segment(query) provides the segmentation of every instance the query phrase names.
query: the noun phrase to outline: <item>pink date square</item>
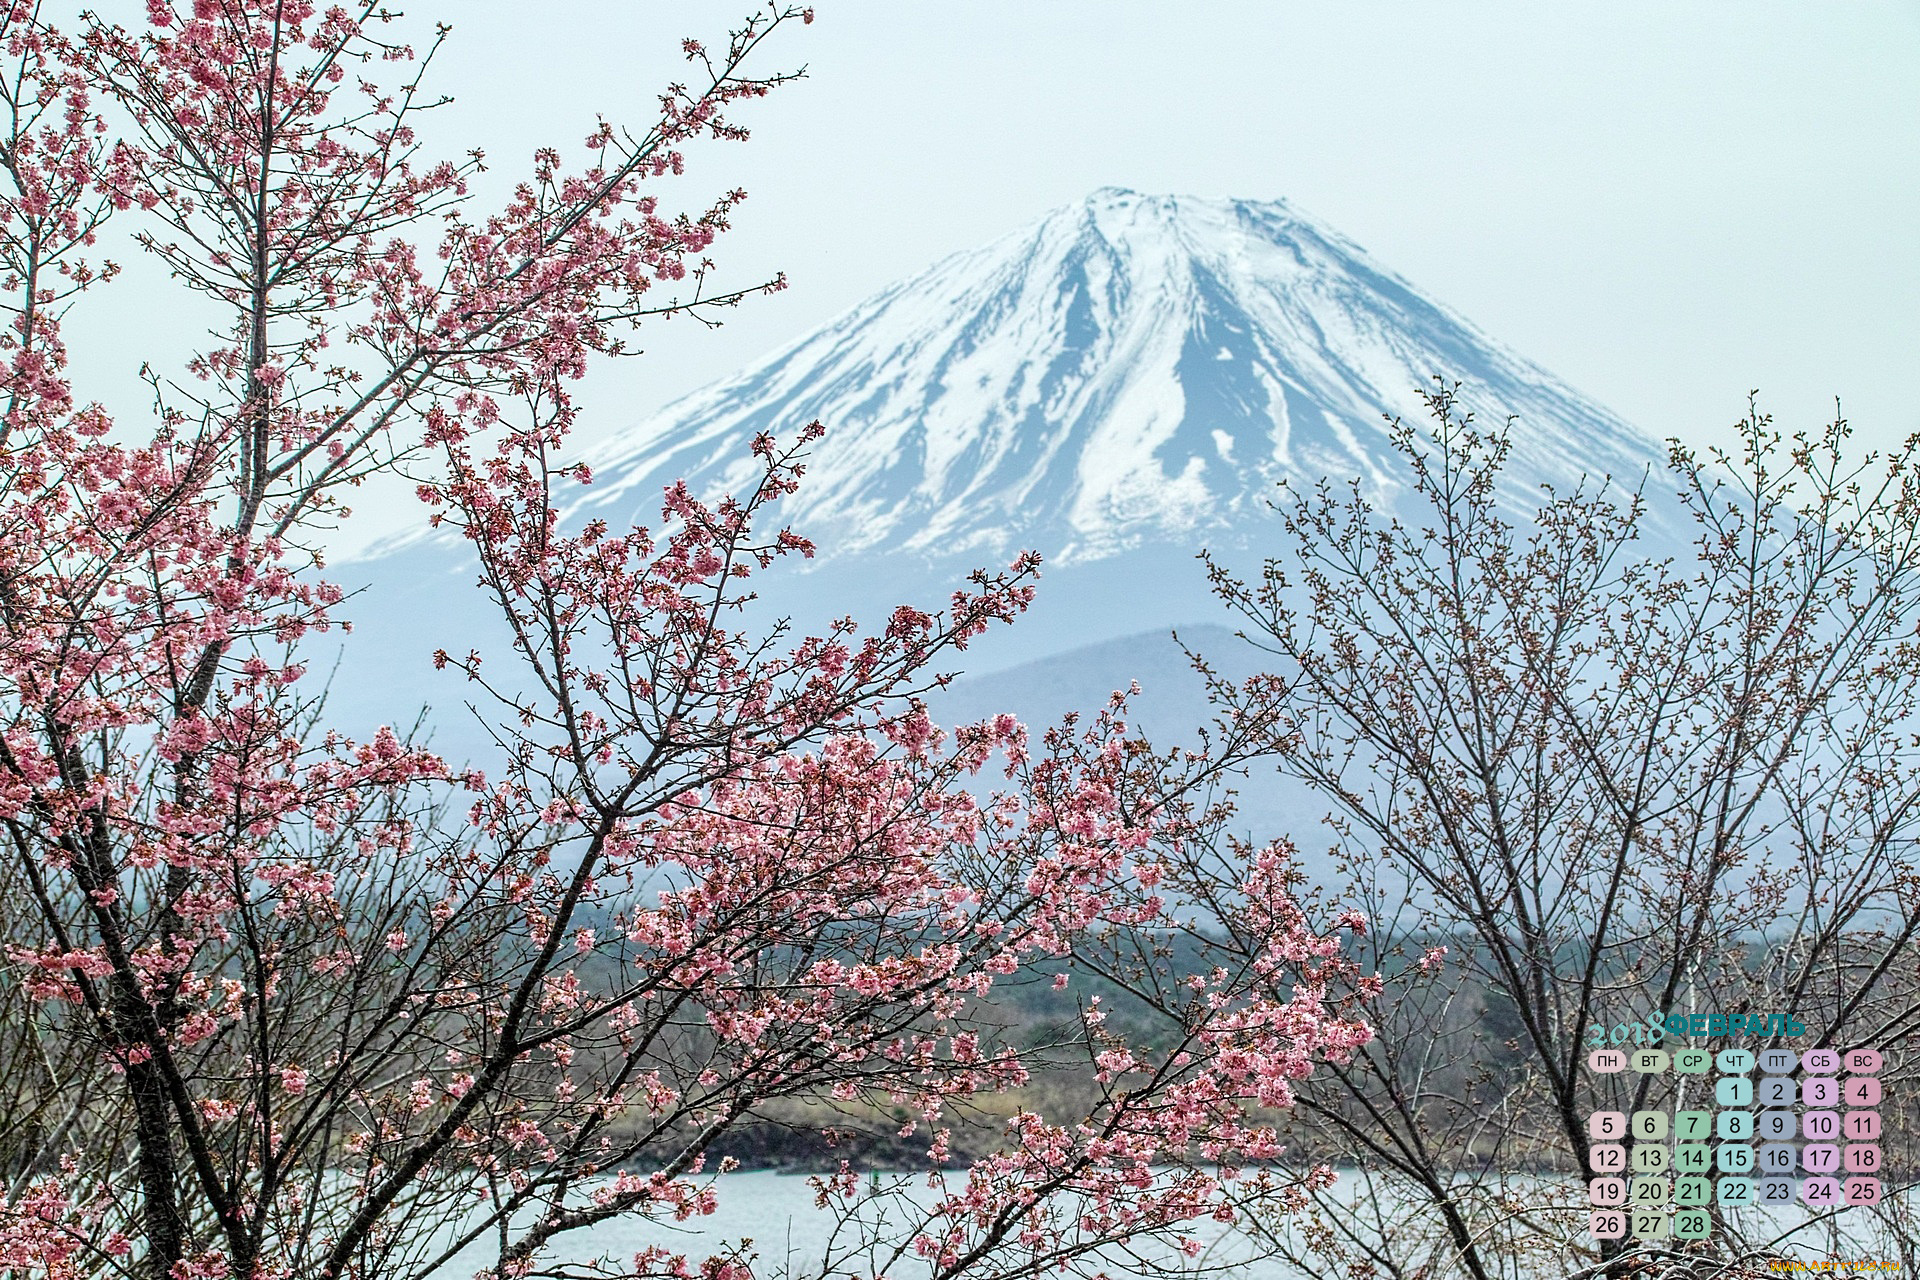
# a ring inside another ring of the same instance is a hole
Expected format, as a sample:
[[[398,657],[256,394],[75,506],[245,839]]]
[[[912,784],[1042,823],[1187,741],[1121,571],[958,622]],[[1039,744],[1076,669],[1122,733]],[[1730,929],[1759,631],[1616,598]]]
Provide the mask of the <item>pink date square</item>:
[[[1835,1141],[1842,1137],[1842,1123],[1840,1113],[1836,1111],[1808,1111],[1801,1114],[1800,1127],[1802,1137],[1817,1141]]]
[[[1626,1213],[1617,1209],[1596,1209],[1590,1213],[1589,1235],[1601,1239],[1616,1239],[1624,1236],[1626,1229]]]
[[[1883,1092],[1881,1080],[1871,1076],[1858,1076],[1848,1078],[1843,1085],[1842,1092],[1844,1105],[1855,1108],[1875,1108],[1882,1100]]]
[[[1881,1198],[1881,1185],[1878,1179],[1869,1177],[1854,1177],[1846,1180],[1844,1187],[1844,1196],[1848,1204],[1878,1204]]]
[[[1820,1206],[1830,1206],[1841,1202],[1843,1193],[1841,1183],[1832,1177],[1813,1177],[1803,1180],[1800,1190],[1803,1201],[1809,1205]]]
[[[1617,1177],[1596,1177],[1589,1182],[1589,1202],[1597,1206],[1618,1206],[1625,1203],[1627,1188],[1625,1179]]]
[[[1829,1144],[1809,1144],[1801,1148],[1800,1154],[1802,1166],[1808,1172],[1818,1174],[1830,1174],[1840,1169],[1841,1153],[1837,1146]]]
[[[1606,1141],[1616,1141],[1626,1137],[1626,1114],[1615,1111],[1601,1111],[1590,1114],[1588,1125],[1588,1133],[1591,1138]]]
[[[1596,1144],[1590,1147],[1589,1156],[1591,1169],[1598,1173],[1623,1173],[1626,1168],[1626,1149],[1624,1144]]]
[[[1849,1144],[1844,1149],[1844,1168],[1849,1173],[1870,1174],[1879,1172],[1881,1154],[1879,1146],[1870,1144]]]

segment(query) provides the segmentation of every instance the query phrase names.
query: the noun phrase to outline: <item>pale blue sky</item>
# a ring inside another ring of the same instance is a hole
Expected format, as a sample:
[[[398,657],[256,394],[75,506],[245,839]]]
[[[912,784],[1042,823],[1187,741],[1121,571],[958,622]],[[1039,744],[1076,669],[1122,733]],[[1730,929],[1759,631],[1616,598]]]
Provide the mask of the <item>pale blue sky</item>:
[[[810,78],[740,110],[752,142],[696,149],[690,179],[661,187],[689,202],[739,184],[751,195],[715,254],[732,282],[788,272],[790,291],[745,306],[715,333],[679,321],[644,335],[649,354],[588,384],[582,444],[631,424],[667,400],[732,371],[897,278],[1111,183],[1149,192],[1290,199],[1492,334],[1658,436],[1722,441],[1755,386],[1784,425],[1818,426],[1839,394],[1864,443],[1885,446],[1920,428],[1913,378],[1920,324],[1920,0],[1180,0],[820,0],[816,23],[782,32],[766,65],[807,63]],[[413,0],[410,22],[448,21],[455,28],[432,82],[458,100],[431,131],[452,153],[484,145],[500,185],[522,174],[534,146],[576,147],[597,114],[644,121],[660,83],[687,72],[677,53],[682,34],[719,42],[746,0]],[[96,308],[86,325],[102,339],[75,359],[83,384],[129,390],[139,357],[194,342],[189,312],[156,330],[149,307]],[[415,514],[408,498],[370,491],[342,550]]]
[[[1374,0],[1271,3],[969,0],[945,4],[822,0],[814,26],[793,29],[773,56],[809,66],[810,79],[747,109],[753,142],[699,153],[692,189],[744,184],[752,194],[719,257],[737,278],[784,268],[793,289],[740,313],[721,333],[658,332],[650,359],[595,388],[595,434],[742,364],[895,278],[1110,182],[1147,191],[1290,198],[1501,339],[1657,434],[1717,438],[1756,386],[1785,423],[1819,419],[1839,393],[1863,440],[1884,444],[1920,427],[1920,401],[1910,391],[1920,326],[1920,2]],[[503,172],[537,141],[573,141],[595,110],[630,118],[674,64],[678,35],[718,36],[739,8],[722,0],[628,3],[594,0],[459,0],[441,84],[463,100],[448,127],[489,142]]]

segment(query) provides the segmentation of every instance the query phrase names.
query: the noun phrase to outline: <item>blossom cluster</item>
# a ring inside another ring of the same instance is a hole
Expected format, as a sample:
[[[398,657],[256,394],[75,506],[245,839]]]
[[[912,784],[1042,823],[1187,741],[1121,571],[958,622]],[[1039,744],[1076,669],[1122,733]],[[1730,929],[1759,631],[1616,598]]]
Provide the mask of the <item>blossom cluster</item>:
[[[1101,1248],[1230,1213],[1242,1172],[1279,1154],[1269,1117],[1313,1064],[1349,1056],[1369,1032],[1327,995],[1351,917],[1319,933],[1294,901],[1283,847],[1245,858],[1209,905],[1176,864],[1205,824],[1124,719],[1124,705],[1031,738],[1011,715],[947,730],[926,709],[948,661],[1032,602],[1037,557],[976,574],[939,608],[901,607],[868,632],[848,618],[808,637],[753,625],[752,581],[813,549],[777,518],[821,425],[756,440],[757,484],[732,496],[668,487],[651,527],[563,523],[564,492],[592,477],[569,453],[581,381],[641,318],[726,306],[754,290],[708,293],[709,258],[742,193],[674,214],[657,194],[695,140],[744,138],[730,111],[785,79],[744,70],[771,31],[811,11],[766,10],[717,49],[683,47],[701,84],[670,87],[644,132],[596,123],[576,164],[545,148],[494,212],[473,213],[482,158],[431,159],[417,128],[424,74],[446,32],[414,49],[400,14],[287,0],[151,0],[137,30],[88,16],[66,35],[27,0],[0,9],[1,85],[16,109],[0,191],[0,451],[0,821],[9,843],[6,1035],[57,1054],[8,1103],[62,1119],[23,1139],[0,1216],[0,1270],[55,1280],[123,1273],[250,1280],[422,1275],[473,1248],[497,1277],[527,1274],[584,1230],[622,1214],[676,1223],[711,1213],[726,1189],[723,1138],[783,1106],[818,1107],[924,1139],[929,1161],[967,1166],[893,1245],[944,1275],[1098,1258]],[[362,480],[403,473],[416,483],[424,523],[462,538],[509,638],[503,652],[456,644],[432,657],[453,697],[479,707],[501,749],[477,765],[451,763],[391,727],[353,738],[334,729],[309,667],[317,638],[345,634],[349,606],[315,550]],[[149,371],[150,416],[115,415],[75,394],[61,317],[117,271],[89,258],[111,220],[224,328],[179,368]],[[1129,1039],[1090,998],[1063,1042],[1038,1048],[1008,1037],[991,1004],[1029,982],[1064,990],[1087,965],[1136,992],[1162,1032]],[[1041,1114],[1021,1092],[1066,1049],[1082,1050],[1100,1096],[1084,1115]],[[1132,976],[1101,958],[1185,936],[1236,939],[1238,961]],[[701,1257],[661,1246],[632,1259],[624,1274],[746,1279],[752,1252],[731,1246]],[[975,1159],[955,1150],[952,1114],[996,1094],[1016,1099],[1000,1149]]]

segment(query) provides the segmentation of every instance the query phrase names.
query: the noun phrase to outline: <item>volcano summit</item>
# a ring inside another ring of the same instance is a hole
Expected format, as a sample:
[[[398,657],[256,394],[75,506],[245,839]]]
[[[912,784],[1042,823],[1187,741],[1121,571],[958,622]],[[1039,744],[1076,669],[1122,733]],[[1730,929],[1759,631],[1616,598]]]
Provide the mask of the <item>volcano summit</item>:
[[[1609,475],[1633,481],[1664,454],[1657,444],[1375,263],[1358,247],[1282,202],[1148,196],[1109,187],[980,248],[956,254],[885,290],[729,379],[681,400],[601,448],[582,508],[616,520],[653,521],[660,485],[683,475],[697,492],[743,486],[753,471],[747,443],[762,430],[781,438],[816,417],[828,427],[786,517],[829,557],[870,553],[993,561],[1030,545],[1058,564],[1112,558],[1149,543],[1186,547],[1243,542],[1278,480],[1358,479],[1369,496],[1390,502],[1404,471],[1389,445],[1385,414],[1424,417],[1417,395],[1437,374],[1466,383],[1464,400],[1490,422],[1514,416],[1512,471],[1526,485]]]
[[[983,637],[968,669],[1007,672],[1021,713],[1096,700],[1134,674],[1186,670],[1165,629],[1228,622],[1193,557],[1204,546],[1242,569],[1273,544],[1275,482],[1357,481],[1370,500],[1392,507],[1407,485],[1406,460],[1391,445],[1388,415],[1426,422],[1419,392],[1440,376],[1462,382],[1461,401],[1485,423],[1513,418],[1507,499],[1522,520],[1533,515],[1526,485],[1569,487],[1611,476],[1631,488],[1665,457],[1661,446],[1371,260],[1360,248],[1281,202],[1148,196],[1109,187],[982,247],[956,254],[888,288],[735,375],[678,401],[589,454],[595,483],[559,494],[574,519],[657,525],[662,487],[682,477],[700,494],[748,487],[758,471],[749,444],[761,431],[788,440],[814,418],[825,424],[799,492],[779,505],[779,517],[820,548],[816,562],[755,577],[762,619],[790,613],[804,630],[846,613],[871,623],[903,601],[937,608],[972,567],[1004,565],[1021,549],[1038,549],[1048,564],[1035,606],[1017,626]],[[377,661],[380,689],[397,671],[418,671],[452,633],[487,634],[495,624],[459,546],[420,538],[355,567],[367,589],[355,662]],[[995,696],[992,676],[972,683],[984,708]],[[368,716],[391,717],[384,694]]]

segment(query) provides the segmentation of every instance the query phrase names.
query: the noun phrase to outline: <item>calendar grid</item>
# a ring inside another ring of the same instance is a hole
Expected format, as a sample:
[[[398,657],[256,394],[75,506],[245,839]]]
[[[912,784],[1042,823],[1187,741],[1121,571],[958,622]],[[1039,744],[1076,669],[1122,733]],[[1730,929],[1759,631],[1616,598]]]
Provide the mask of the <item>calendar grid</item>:
[[[1815,1209],[1878,1204],[1882,1196],[1881,1116],[1883,1055],[1876,1048],[1790,1050],[1706,1049],[1598,1048],[1589,1055],[1589,1067],[1602,1074],[1630,1071],[1672,1081],[1671,1110],[1595,1111],[1588,1116],[1590,1235],[1600,1239],[1706,1239],[1713,1230],[1713,1210],[1800,1203]]]

